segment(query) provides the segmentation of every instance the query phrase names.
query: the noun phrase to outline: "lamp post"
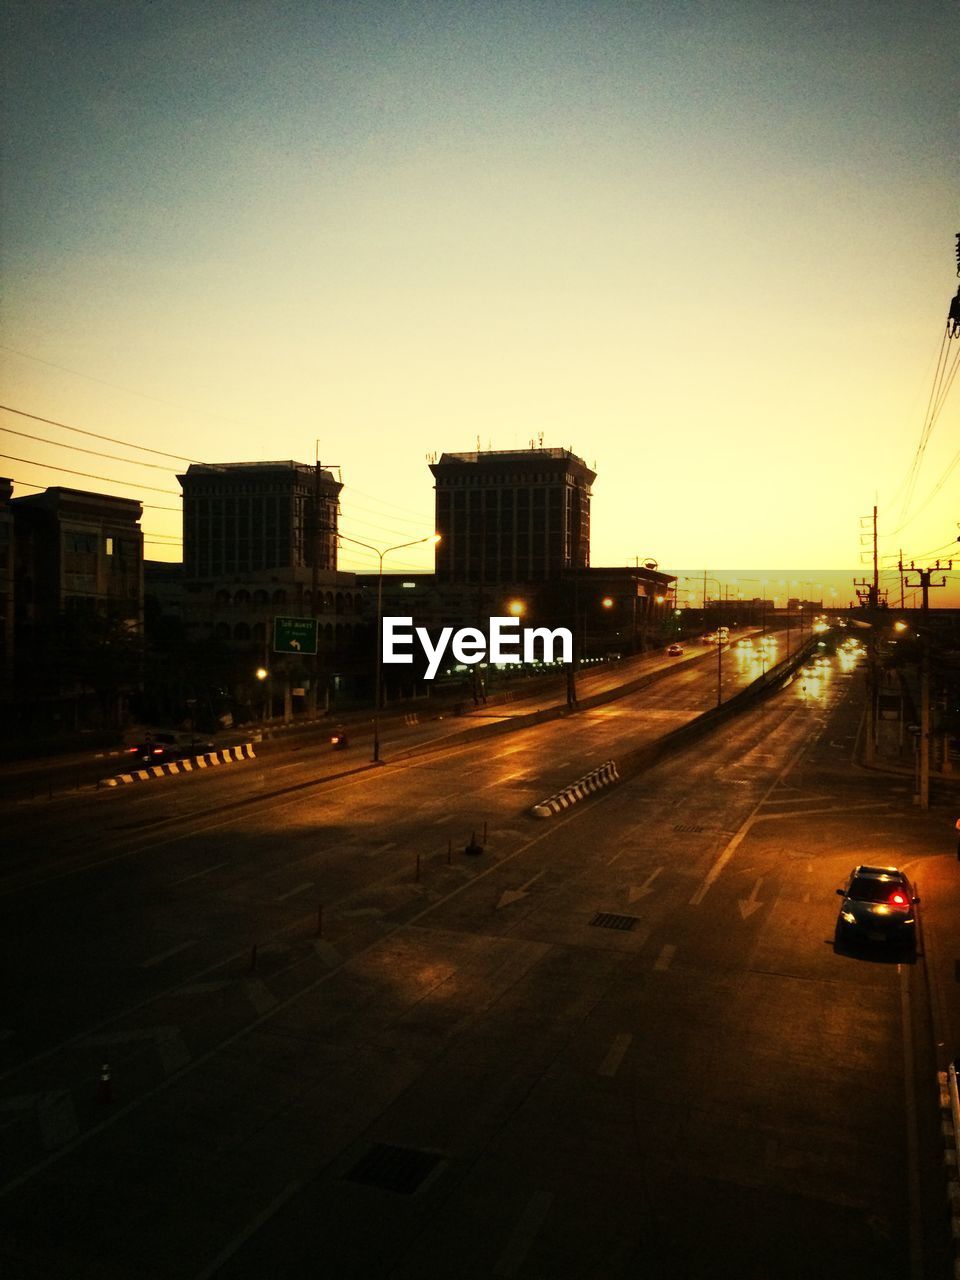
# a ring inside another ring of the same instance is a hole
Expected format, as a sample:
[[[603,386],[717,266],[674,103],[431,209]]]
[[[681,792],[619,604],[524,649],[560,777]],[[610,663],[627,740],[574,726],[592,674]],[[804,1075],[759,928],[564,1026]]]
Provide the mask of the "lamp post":
[[[373,724],[373,762],[380,762],[379,716],[381,699],[382,658],[382,586],[384,557],[392,552],[429,542],[435,545],[441,541],[440,535],[435,533],[409,542],[382,549],[353,538],[338,533],[337,538],[361,546],[375,553],[379,559],[375,635],[375,700]]]
[[[704,574],[703,578],[704,600],[704,607],[706,602],[706,582],[714,582],[717,587],[717,601],[718,611],[716,631],[717,657],[717,707],[721,706],[722,702],[722,650],[720,596],[721,588],[720,581]]]
[[[266,706],[263,688],[263,682],[267,680],[269,676],[269,672],[265,667],[261,666],[256,669],[255,674],[256,678],[260,684],[261,693],[260,694],[260,719],[262,724],[265,719],[265,714]]]

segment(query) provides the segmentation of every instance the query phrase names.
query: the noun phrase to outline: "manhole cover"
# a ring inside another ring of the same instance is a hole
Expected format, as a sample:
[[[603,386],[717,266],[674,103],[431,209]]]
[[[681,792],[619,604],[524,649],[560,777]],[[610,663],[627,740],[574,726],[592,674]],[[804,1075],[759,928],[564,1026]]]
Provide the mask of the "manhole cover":
[[[632,930],[638,921],[639,917],[599,912],[590,922],[592,926],[625,931]]]
[[[402,1194],[413,1194],[441,1161],[440,1155],[415,1149],[399,1147],[387,1144],[375,1143],[352,1169],[345,1175],[344,1179]]]

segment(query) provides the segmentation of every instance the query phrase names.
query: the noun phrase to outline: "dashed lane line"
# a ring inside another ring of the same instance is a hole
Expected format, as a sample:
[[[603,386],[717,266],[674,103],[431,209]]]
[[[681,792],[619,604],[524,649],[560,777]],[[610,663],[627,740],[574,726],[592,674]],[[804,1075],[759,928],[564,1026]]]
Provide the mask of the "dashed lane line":
[[[190,940],[172,947],[140,963],[140,968],[149,968],[157,966],[167,959],[193,946],[197,945],[197,940]]]
[[[610,1077],[614,1076],[619,1068],[625,1055],[628,1050],[633,1039],[632,1034],[625,1033],[616,1035],[599,1069],[599,1074]]]

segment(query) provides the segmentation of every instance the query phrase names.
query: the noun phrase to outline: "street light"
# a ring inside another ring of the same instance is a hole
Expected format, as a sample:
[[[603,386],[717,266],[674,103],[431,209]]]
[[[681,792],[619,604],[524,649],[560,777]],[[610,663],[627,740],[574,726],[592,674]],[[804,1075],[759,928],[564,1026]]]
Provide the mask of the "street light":
[[[261,666],[256,669],[255,674],[256,679],[260,682],[261,691],[260,698],[260,715],[261,723],[265,721],[266,717],[266,704],[263,691],[263,682],[267,680],[269,676],[269,672],[265,667]]]
[[[378,548],[354,538],[337,533],[337,538],[363,547],[377,554],[379,560],[375,638],[375,701],[373,727],[374,731],[373,751],[372,762],[380,762],[379,716],[381,695],[382,641],[381,633],[382,625],[382,593],[383,561],[385,556],[395,551],[426,543],[439,544],[442,536],[436,533],[402,544],[383,549]]]

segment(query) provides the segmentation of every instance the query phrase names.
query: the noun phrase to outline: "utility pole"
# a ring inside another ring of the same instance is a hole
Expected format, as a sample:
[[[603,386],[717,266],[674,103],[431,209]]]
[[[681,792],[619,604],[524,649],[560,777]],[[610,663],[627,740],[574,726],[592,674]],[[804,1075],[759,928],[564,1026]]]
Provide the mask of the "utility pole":
[[[314,506],[313,535],[312,541],[311,612],[316,624],[317,635],[312,698],[314,715],[320,710],[318,703],[322,666],[319,624],[318,618],[319,574],[323,535],[333,534],[332,543],[335,551],[337,545],[336,536],[338,528],[329,528],[322,516],[322,475],[324,468],[319,457],[319,439],[315,443]],[[328,710],[327,701],[330,693],[327,687],[324,699],[324,710]],[[326,464],[326,468],[340,470],[340,464]],[[339,499],[337,499],[337,514],[339,514]],[[336,569],[336,559],[331,568]]]
[[[942,577],[940,583],[931,583],[932,573],[952,569],[952,560],[942,567],[938,558],[934,567],[917,569],[911,560],[910,571],[918,573],[920,582],[905,584],[912,588],[920,587],[922,591],[922,612],[924,625],[919,629],[921,648],[920,683],[921,713],[919,752],[918,802],[921,809],[929,810],[930,778],[931,703],[931,674],[929,632],[927,626],[929,606],[929,590],[946,586],[946,576]],[[902,560],[899,567],[903,573]]]
[[[877,656],[877,638],[876,631],[879,620],[880,597],[877,535],[877,505],[872,508],[872,551],[873,573],[871,581],[853,581],[860,604],[866,606],[869,614],[870,628],[868,639],[868,675],[865,756],[867,765],[874,763],[876,751],[876,728],[879,687]],[[861,543],[865,536],[861,531]]]

